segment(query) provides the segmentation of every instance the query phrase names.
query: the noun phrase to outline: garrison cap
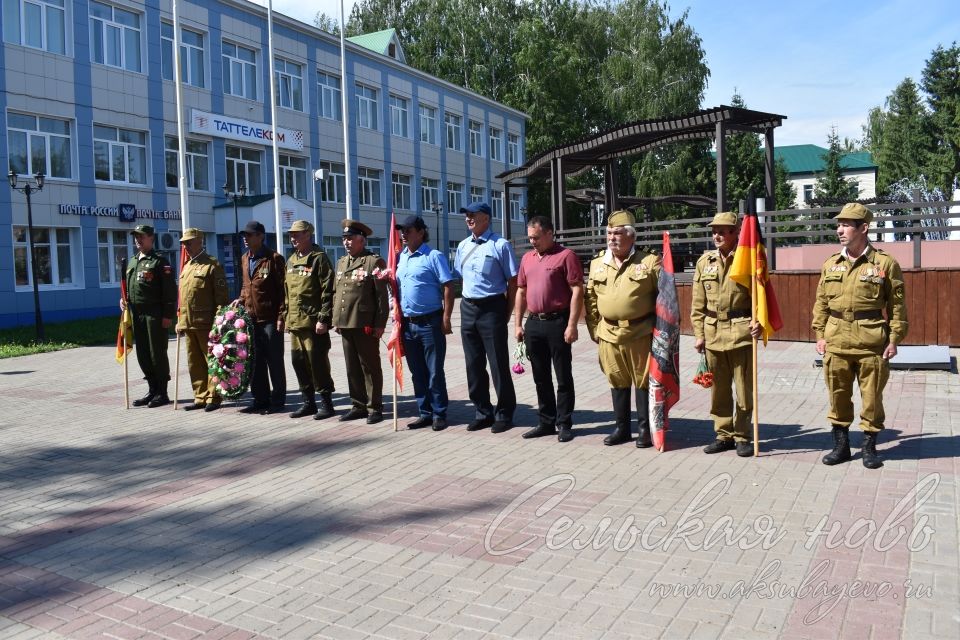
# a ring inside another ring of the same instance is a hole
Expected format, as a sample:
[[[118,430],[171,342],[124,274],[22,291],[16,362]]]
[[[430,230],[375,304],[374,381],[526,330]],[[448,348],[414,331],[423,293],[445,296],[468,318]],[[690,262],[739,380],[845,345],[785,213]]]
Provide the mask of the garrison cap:
[[[417,215],[411,215],[407,216],[396,224],[396,229],[403,230],[410,228],[421,230],[425,229],[426,225],[423,219]]]
[[[136,226],[130,233],[132,235],[142,234],[150,236],[154,236],[155,232],[153,227],[145,224],[141,224]]]
[[[342,236],[361,235],[365,237],[372,235],[372,230],[366,225],[356,220],[346,218],[341,221],[341,225],[343,229]]]
[[[738,218],[737,214],[730,212],[721,212],[716,214],[708,226],[712,227],[717,226],[736,226],[738,222]]]
[[[861,221],[865,222],[869,224],[873,218],[873,213],[866,207],[858,203],[846,203],[836,217],[837,220],[844,219],[848,220]]]
[[[201,230],[197,228],[186,228],[183,233],[180,240],[181,243],[198,238],[202,238],[203,235]]]
[[[252,220],[247,223],[245,227],[240,233],[245,236],[245,235],[257,233],[265,233],[266,231],[264,225],[258,221]]]
[[[305,220],[295,220],[292,224],[289,230],[291,232],[297,232],[304,231],[312,233],[314,232],[314,228],[312,224]]]
[[[631,212],[624,210],[620,210],[612,213],[608,219],[607,224],[608,227],[615,227],[631,225],[635,225],[636,221],[634,216]]]

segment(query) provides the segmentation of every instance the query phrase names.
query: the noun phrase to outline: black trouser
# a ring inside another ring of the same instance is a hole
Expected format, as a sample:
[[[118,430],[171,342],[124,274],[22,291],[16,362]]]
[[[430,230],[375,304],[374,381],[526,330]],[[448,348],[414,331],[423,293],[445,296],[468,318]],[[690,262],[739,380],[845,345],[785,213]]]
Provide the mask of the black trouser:
[[[285,405],[286,387],[286,379],[284,359],[284,342],[283,333],[277,330],[276,322],[256,322],[253,327],[254,347],[253,369],[251,383],[251,392],[255,404],[261,406],[273,405],[278,407]]]
[[[564,341],[564,333],[567,326],[569,314],[561,314],[556,317],[543,321],[533,314],[526,321],[524,338],[526,353],[531,365],[538,398],[539,424],[546,426],[571,426],[575,400],[574,383],[572,373],[572,346]],[[551,364],[557,380],[557,386],[555,395],[551,372]]]
[[[144,374],[144,379],[160,391],[165,391],[167,383],[170,379],[170,370],[167,350],[169,335],[169,330],[162,326],[163,319],[159,305],[131,305],[132,319],[135,348],[138,362]]]
[[[461,334],[466,366],[469,398],[475,406],[476,419],[493,419],[512,423],[516,403],[515,390],[511,379],[507,338],[507,304],[505,296],[500,295],[478,300],[461,299]],[[489,387],[491,376],[497,397],[497,404],[495,408],[491,405]],[[490,364],[490,377],[487,373],[485,360]]]

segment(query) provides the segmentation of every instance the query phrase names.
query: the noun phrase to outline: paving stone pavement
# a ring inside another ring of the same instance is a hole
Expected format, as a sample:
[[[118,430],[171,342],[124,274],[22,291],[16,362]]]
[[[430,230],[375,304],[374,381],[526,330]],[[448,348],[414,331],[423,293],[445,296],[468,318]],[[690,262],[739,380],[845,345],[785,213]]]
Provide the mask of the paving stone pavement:
[[[213,413],[123,408],[122,368],[113,361],[113,347],[86,348],[0,361],[0,638],[522,638],[887,638],[938,639],[960,637],[960,554],[957,476],[960,451],[960,381],[954,372],[892,372],[886,395],[888,426],[879,443],[885,467],[868,472],[858,460],[829,469],[818,461],[832,443],[825,421],[827,396],[811,343],[773,342],[760,353],[761,458],[741,459],[732,452],[708,456],[699,450],[712,439],[707,391],[690,384],[698,360],[689,337],[681,338],[682,394],[673,410],[667,452],[601,445],[613,422],[608,387],[598,368],[596,350],[583,329],[575,346],[576,438],[571,443],[520,438],[535,423],[536,396],[530,372],[514,377],[519,403],[515,428],[502,434],[464,430],[474,413],[466,399],[466,374],[457,330],[448,345],[447,366],[451,427],[440,433],[402,429],[416,414],[409,377],[399,399],[400,433],[391,426],[238,414],[232,403]],[[339,339],[332,350],[340,413],[348,406]],[[181,407],[189,386],[185,366],[181,375]],[[131,398],[145,390],[139,379],[131,384]],[[288,410],[298,401],[291,387]]]

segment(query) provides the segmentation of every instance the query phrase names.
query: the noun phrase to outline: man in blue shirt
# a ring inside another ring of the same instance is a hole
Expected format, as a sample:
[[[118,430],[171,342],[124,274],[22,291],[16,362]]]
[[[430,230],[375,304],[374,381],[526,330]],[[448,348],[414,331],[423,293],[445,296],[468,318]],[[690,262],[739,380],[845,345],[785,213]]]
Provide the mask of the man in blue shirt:
[[[396,225],[406,245],[399,257],[397,268],[397,280],[400,292],[400,307],[403,317],[402,337],[407,361],[413,381],[419,415],[418,419],[407,425],[410,430],[431,426],[435,432],[447,427],[446,415],[448,400],[444,370],[446,335],[452,333],[451,320],[454,298],[451,273],[445,255],[428,245],[429,232],[422,218],[412,214]]]
[[[466,365],[469,397],[476,409],[475,420],[468,427],[468,431],[476,431],[493,425],[492,433],[504,432],[511,427],[516,404],[516,395],[510,374],[509,355],[507,341],[507,321],[512,313],[517,283],[518,267],[512,246],[503,238],[490,230],[491,209],[487,203],[472,203],[459,211],[465,215],[466,225],[471,234],[458,245],[453,269],[463,281],[461,309],[461,335]],[[492,377],[497,397],[496,408],[491,404],[488,377]],[[485,359],[490,363],[490,376],[486,373]]]

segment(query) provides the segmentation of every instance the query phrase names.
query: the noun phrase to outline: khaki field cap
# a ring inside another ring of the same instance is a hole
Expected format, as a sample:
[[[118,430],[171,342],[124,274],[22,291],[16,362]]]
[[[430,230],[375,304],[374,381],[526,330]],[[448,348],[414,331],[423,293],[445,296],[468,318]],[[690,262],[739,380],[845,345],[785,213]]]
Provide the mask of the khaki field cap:
[[[710,227],[719,226],[736,226],[738,222],[738,218],[737,214],[730,212],[722,212],[716,214],[709,225]]]
[[[136,226],[130,233],[131,235],[142,234],[152,236],[155,234],[154,229],[151,225],[142,224]]]
[[[304,220],[295,220],[292,224],[289,230],[291,232],[297,232],[304,231],[312,233],[314,232],[314,228],[312,224]]]
[[[607,224],[608,227],[615,227],[631,225],[635,225],[636,221],[634,216],[631,212],[624,210],[620,210],[612,213],[608,219]]]
[[[200,229],[194,228],[186,228],[183,233],[180,240],[181,243],[198,238],[202,238],[202,233]]]
[[[868,208],[858,203],[847,203],[836,217],[837,220],[844,219],[848,220],[863,221],[869,224],[873,219],[873,214]]]

